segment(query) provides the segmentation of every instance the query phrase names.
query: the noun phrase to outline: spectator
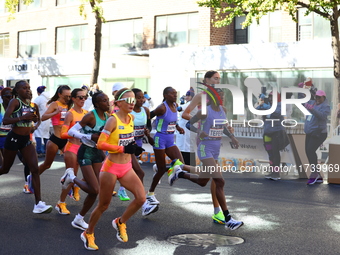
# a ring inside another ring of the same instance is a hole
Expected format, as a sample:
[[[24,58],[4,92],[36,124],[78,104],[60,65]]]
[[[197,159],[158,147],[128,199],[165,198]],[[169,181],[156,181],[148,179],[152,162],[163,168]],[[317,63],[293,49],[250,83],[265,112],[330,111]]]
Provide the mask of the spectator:
[[[316,168],[318,163],[316,151],[320,146],[327,138],[327,118],[330,113],[330,106],[326,98],[326,94],[323,90],[318,90],[315,95],[315,100],[310,100],[304,105],[306,109],[308,109],[311,114],[306,116],[304,128],[305,134],[306,132],[305,149],[311,171],[311,174],[307,182],[307,185],[312,185],[316,183],[321,183],[324,181],[318,171],[321,169]]]
[[[151,98],[147,93],[145,90],[144,95],[145,101],[143,105],[145,107],[149,108],[149,110],[152,110],[154,106],[154,104]]]
[[[49,132],[51,121],[49,120],[45,120],[47,121],[42,121],[39,127],[35,130],[34,134],[36,142],[36,149],[38,157],[42,157],[45,155],[47,142],[50,136]],[[34,103],[38,106],[40,115],[41,116],[44,114],[47,108],[47,102],[48,102],[50,98],[48,92],[45,91],[46,87],[44,86],[39,86],[37,89],[38,96],[34,101]],[[42,140],[44,141],[44,145],[42,147]]]

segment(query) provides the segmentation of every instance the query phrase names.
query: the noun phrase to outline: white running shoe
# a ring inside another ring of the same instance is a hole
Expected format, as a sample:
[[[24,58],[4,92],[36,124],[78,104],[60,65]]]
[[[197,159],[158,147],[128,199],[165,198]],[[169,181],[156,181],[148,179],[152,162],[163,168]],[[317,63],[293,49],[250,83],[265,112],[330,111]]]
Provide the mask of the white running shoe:
[[[66,168],[65,174],[61,177],[60,182],[62,186],[62,189],[67,189],[68,185],[73,182],[73,180],[75,177],[74,173],[74,169],[72,168],[68,168],[67,170]]]
[[[147,201],[149,205],[158,205],[161,203],[156,199],[155,195],[147,195],[146,197],[146,201]]]
[[[157,211],[159,207],[158,205],[150,205],[146,200],[142,207],[142,216],[148,216],[148,215]]]
[[[46,203],[41,201],[39,201],[39,203],[35,205],[34,206],[33,213],[39,214],[46,213],[50,213],[52,210],[52,206],[50,205],[46,205]]]
[[[231,217],[229,221],[225,223],[225,227],[226,229],[235,230],[239,228],[243,225],[243,222],[242,221],[238,221],[236,220]]]
[[[88,224],[85,222],[83,218],[78,218],[80,217],[75,216],[74,220],[71,223],[71,225],[75,228],[82,230],[86,230],[88,228]]]

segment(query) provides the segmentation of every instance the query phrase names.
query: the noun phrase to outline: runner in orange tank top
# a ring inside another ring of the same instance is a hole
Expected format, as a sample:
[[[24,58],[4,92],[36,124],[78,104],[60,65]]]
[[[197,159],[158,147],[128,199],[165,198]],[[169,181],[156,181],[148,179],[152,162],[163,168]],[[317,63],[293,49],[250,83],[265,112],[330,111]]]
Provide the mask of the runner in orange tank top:
[[[77,174],[79,164],[77,160],[77,156],[78,150],[81,144],[80,140],[78,138],[70,137],[68,134],[68,130],[83,118],[88,111],[83,109],[82,108],[87,98],[87,94],[85,90],[79,88],[72,90],[71,96],[71,100],[73,103],[73,108],[68,111],[65,117],[65,120],[61,132],[61,139],[68,139],[67,143],[64,150],[64,157],[65,165],[66,169],[70,168],[74,169],[75,176]],[[80,188],[71,184],[66,189],[62,189],[61,195],[59,200],[55,207],[59,214],[66,215],[70,214],[69,210],[66,207],[65,199],[72,187],[73,189],[73,197],[75,201],[79,201],[80,197],[79,192]]]

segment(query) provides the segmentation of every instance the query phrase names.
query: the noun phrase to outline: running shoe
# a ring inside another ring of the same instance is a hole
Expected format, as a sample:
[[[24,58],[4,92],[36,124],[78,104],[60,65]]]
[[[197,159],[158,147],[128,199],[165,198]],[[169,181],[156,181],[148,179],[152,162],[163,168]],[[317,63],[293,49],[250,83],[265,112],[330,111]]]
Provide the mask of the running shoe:
[[[123,190],[119,189],[118,191],[118,195],[121,201],[129,201],[130,199],[126,192],[125,187]]]
[[[83,220],[85,219],[75,216],[74,220],[71,223],[71,225],[75,228],[82,230],[86,230],[88,228],[88,224]]]
[[[25,184],[23,188],[23,193],[28,194],[33,194],[29,188],[28,184]]]
[[[74,169],[72,168],[67,168],[63,176],[61,177],[60,182],[62,186],[62,189],[66,189],[67,188],[69,184],[73,182],[73,178],[75,177],[74,174]]]
[[[309,178],[307,182],[307,185],[312,185],[316,183],[320,184],[323,183],[323,179],[319,173],[316,178]]]
[[[154,213],[158,211],[159,207],[158,205],[150,205],[146,200],[142,207],[142,216],[148,216],[149,214]]]
[[[175,183],[174,182],[178,180],[178,174],[182,172],[183,172],[183,171],[179,165],[175,165],[174,168],[168,171],[168,181],[170,186],[171,186]]]
[[[183,165],[183,163],[178,159],[174,159],[170,164],[170,168],[168,170],[168,175],[169,177],[171,172],[174,168],[174,167],[178,165],[179,166]]]
[[[153,176],[155,176],[158,171],[157,165],[155,164],[153,166],[153,170],[154,172]],[[161,182],[161,178],[158,183],[159,185]]]
[[[93,233],[91,234],[87,234],[85,230],[80,236],[81,239],[84,243],[84,247],[88,250],[98,250],[99,248],[95,243],[95,238]]]
[[[149,205],[158,205],[161,203],[156,199],[155,195],[148,195],[147,194],[146,199]]]
[[[278,173],[271,173],[267,175],[265,175],[265,178],[271,180],[276,181],[281,179],[280,176],[280,174]]]
[[[225,223],[225,227],[226,229],[235,230],[239,228],[243,225],[243,222],[242,221],[238,221],[232,218],[231,217],[229,221]]]
[[[69,215],[70,213],[70,212],[66,207],[66,203],[64,202],[60,202],[56,204],[55,208],[58,212],[59,214],[64,215]]]
[[[80,200],[80,196],[79,192],[80,188],[78,186],[74,185],[73,188],[73,198],[75,201],[79,201]]]
[[[112,223],[113,229],[114,227],[117,231],[117,235],[116,236],[119,241],[123,242],[127,242],[128,240],[128,236],[126,230],[126,224],[124,223],[119,223],[119,219],[121,218],[117,218],[113,220]]]
[[[32,182],[32,175],[28,175],[27,178],[28,187],[29,189],[32,193],[33,194],[34,194],[34,190]]]
[[[74,190],[70,189],[67,195],[71,198],[73,199],[73,191]]]
[[[112,196],[116,196],[117,194],[117,192],[115,191],[113,191]]]
[[[224,215],[222,211],[217,212],[219,213],[213,215],[212,218],[214,223],[225,225],[226,224]]]
[[[42,201],[39,201],[39,203],[35,205],[34,206],[33,213],[39,214],[46,213],[50,213],[52,210],[52,206],[50,205],[46,205],[46,203]]]

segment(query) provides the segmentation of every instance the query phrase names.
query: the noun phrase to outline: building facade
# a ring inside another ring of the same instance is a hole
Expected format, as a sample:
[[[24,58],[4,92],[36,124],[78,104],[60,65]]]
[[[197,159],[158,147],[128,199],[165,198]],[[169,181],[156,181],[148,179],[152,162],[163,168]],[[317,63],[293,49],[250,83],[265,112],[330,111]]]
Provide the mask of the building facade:
[[[244,29],[240,24],[245,17],[236,18],[232,25],[217,29],[211,24],[214,14],[213,9],[198,7],[196,0],[174,0],[170,1],[160,0],[103,0],[102,5],[106,21],[102,29],[102,46],[100,68],[98,83],[101,89],[110,94],[112,83],[119,81],[130,87],[137,87],[143,90],[147,90],[156,103],[161,103],[163,87],[170,86],[176,88],[183,95],[197,78],[201,78],[205,71],[213,69],[222,73],[222,83],[234,83],[241,88],[243,79],[249,76],[261,78],[265,86],[285,86],[296,85],[307,77],[322,78],[331,78],[333,64],[329,26],[326,21],[314,14],[305,17],[303,9],[299,10],[297,23],[293,22],[288,13],[276,11],[262,18],[259,25],[254,24]],[[86,6],[87,20],[79,14],[80,0],[35,0],[31,5],[26,6],[20,3],[14,20],[7,22],[9,16],[4,7],[4,0],[0,0],[0,22],[5,25],[0,26],[0,85],[13,86],[16,81],[22,79],[29,80],[34,94],[36,86],[45,85],[52,94],[60,84],[67,84],[74,88],[88,84],[93,65],[94,31],[95,20],[89,6]],[[330,93],[324,81],[315,79],[318,86]],[[281,79],[292,79],[283,83]]]

